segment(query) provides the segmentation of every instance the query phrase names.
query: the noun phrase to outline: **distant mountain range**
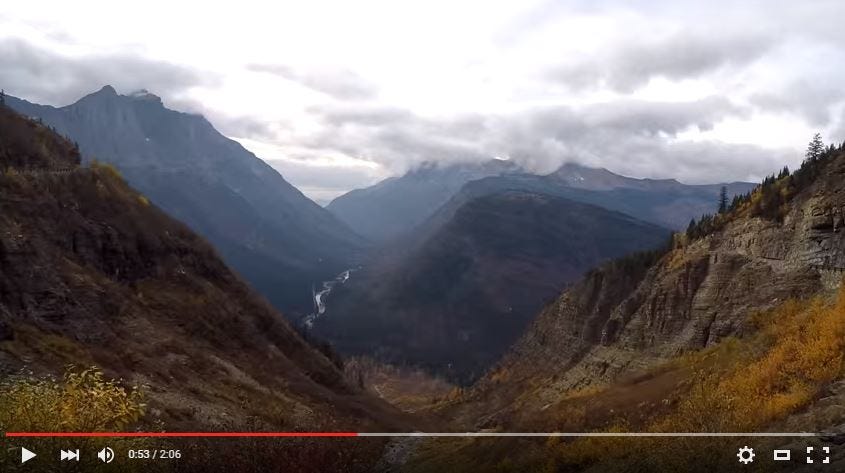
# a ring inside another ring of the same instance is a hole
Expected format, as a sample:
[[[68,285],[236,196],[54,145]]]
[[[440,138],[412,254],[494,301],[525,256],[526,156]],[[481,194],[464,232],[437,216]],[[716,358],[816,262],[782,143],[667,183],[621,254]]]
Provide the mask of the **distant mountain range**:
[[[746,182],[736,182],[696,185],[683,184],[674,179],[639,179],[622,176],[602,168],[591,168],[568,162],[550,175],[538,177],[546,192],[562,195],[581,201],[591,203],[622,212],[676,230],[681,230],[686,228],[690,220],[716,211],[721,188],[725,186],[729,200],[736,195],[748,193],[755,188],[758,184]]]
[[[546,175],[529,174],[510,161],[492,160],[478,164],[465,164],[446,166],[427,165],[396,178],[390,178],[369,188],[352,191],[334,200],[327,208],[359,233],[376,240],[383,240],[417,233],[419,226],[456,195],[464,194],[465,199],[506,190],[521,190],[559,196],[619,211],[668,228],[685,229],[691,218],[697,218],[716,209],[721,186],[726,186],[729,197],[750,191],[756,184],[740,182],[704,185],[685,185],[673,179],[637,179],[619,175],[602,168],[591,168],[572,163],[565,164],[553,173]]]
[[[115,165],[129,183],[150,198],[155,204],[211,241],[226,261],[274,304],[293,316],[311,311],[311,286],[353,265],[364,241],[330,213],[307,198],[267,164],[236,142],[223,136],[202,116],[178,112],[165,108],[159,98],[145,91],[120,96],[110,85],[70,105],[58,108],[34,104],[8,96],[5,103],[27,116],[36,117],[79,144],[85,162],[94,159]]]
[[[491,160],[483,163],[465,163],[449,165],[440,165],[436,163],[426,163],[400,177],[389,178],[370,187],[351,191],[333,200],[326,208],[359,234],[375,241],[383,241],[402,236],[433,214],[468,182],[485,177],[518,172],[520,168],[510,161],[502,160]]]
[[[669,230],[614,211],[556,196],[522,191],[505,191],[472,199],[452,212],[451,201],[429,220],[445,222],[420,240],[408,240],[406,251],[383,253],[331,295],[325,315],[317,320],[314,329],[318,335],[333,341],[343,353],[373,355],[393,363],[423,366],[434,372],[465,382],[477,377],[513,343],[537,311],[564,286],[580,277],[586,270],[607,259],[659,246],[668,240]],[[447,219],[440,212],[451,212]]]

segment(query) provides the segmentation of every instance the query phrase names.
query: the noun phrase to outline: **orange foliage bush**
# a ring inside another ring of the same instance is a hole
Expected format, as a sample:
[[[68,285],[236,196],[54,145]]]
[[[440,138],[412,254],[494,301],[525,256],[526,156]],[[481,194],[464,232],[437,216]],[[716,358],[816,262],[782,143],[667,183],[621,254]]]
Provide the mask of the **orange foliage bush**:
[[[675,407],[671,412],[651,421],[644,430],[657,433],[674,432],[749,432],[760,431],[807,405],[830,383],[845,375],[845,285],[832,303],[821,295],[808,301],[788,301],[772,311],[753,315],[750,320],[759,330],[751,336],[743,339],[728,338],[715,347],[682,357],[671,363],[673,368],[687,370],[694,375],[686,382],[688,386],[675,401]],[[608,465],[630,465],[634,462],[647,469],[702,467],[706,469],[721,467],[720,462],[736,462],[721,454],[733,444],[722,439],[646,438],[639,439],[603,438],[588,438],[548,447],[556,452],[556,468],[578,467],[600,463]],[[624,423],[607,431],[625,431]]]
[[[755,337],[757,342],[763,340],[768,346],[756,359],[734,364],[724,371],[702,372],[686,399],[682,401],[674,414],[655,423],[653,427],[654,431],[718,431],[722,430],[743,431],[758,429],[790,413],[809,402],[825,384],[841,376],[845,354],[845,288],[834,304],[827,303],[820,297],[805,302],[788,301],[777,309],[752,318],[761,328]],[[740,341],[740,345],[751,346],[755,340]]]

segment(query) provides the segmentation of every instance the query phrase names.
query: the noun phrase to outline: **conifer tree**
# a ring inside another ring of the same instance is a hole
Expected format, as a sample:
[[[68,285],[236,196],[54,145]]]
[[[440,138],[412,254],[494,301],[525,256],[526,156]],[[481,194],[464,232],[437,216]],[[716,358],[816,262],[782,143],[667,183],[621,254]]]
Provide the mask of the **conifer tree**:
[[[726,213],[728,209],[728,203],[727,190],[726,186],[722,186],[720,190],[719,202],[718,213],[722,214]]]
[[[814,162],[818,160],[823,154],[825,150],[824,144],[819,133],[816,133],[810,142],[808,146],[807,151],[805,157],[808,162]]]
[[[696,219],[692,218],[689,223],[686,232],[687,236],[691,238],[694,238],[695,236],[697,225]]]

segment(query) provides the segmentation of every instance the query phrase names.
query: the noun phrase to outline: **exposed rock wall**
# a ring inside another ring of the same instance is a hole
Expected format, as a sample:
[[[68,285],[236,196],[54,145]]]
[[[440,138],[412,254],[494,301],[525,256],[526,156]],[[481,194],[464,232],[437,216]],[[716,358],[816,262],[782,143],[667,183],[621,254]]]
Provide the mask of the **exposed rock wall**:
[[[713,234],[670,252],[644,273],[617,265],[607,265],[567,291],[541,312],[533,325],[495,369],[477,385],[470,398],[488,403],[488,409],[503,417],[515,399],[506,395],[490,395],[493,391],[519,393],[521,409],[538,408],[569,390],[612,380],[664,362],[685,351],[701,349],[730,336],[743,336],[750,315],[773,307],[790,298],[802,298],[838,287],[845,272],[845,232],[842,228],[845,214],[845,158],[844,154],[828,164],[823,175],[791,200],[783,222],[739,216]]]

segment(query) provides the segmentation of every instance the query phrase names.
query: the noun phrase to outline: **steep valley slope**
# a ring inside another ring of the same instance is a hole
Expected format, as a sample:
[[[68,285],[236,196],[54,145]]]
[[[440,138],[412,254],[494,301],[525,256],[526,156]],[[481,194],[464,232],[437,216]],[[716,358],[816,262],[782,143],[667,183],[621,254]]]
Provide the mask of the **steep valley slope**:
[[[387,362],[419,366],[462,383],[475,379],[513,343],[542,305],[557,294],[562,286],[576,280],[587,270],[603,261],[635,251],[658,247],[668,241],[669,231],[620,213],[554,196],[528,192],[514,191],[481,196],[464,204],[434,233],[397,257],[390,254],[358,272],[329,299],[327,312],[315,322],[314,331],[320,336],[333,342],[342,353],[373,356]]]
[[[139,424],[148,429],[189,430],[315,430],[409,429],[413,425],[407,416],[346,382],[341,371],[329,358],[304,341],[275,310],[226,267],[211,246],[182,224],[169,217],[127,185],[113,167],[96,164],[81,167],[78,149],[45,127],[0,105],[0,351],[0,386],[23,375],[38,377],[63,373],[66,365],[101,367],[107,376],[144,387],[147,409]],[[367,470],[366,464],[350,458],[364,444],[370,455],[378,455],[378,446],[361,441],[355,445],[299,442],[298,449],[276,448],[273,452],[279,464],[301,466],[300,471]],[[15,416],[11,421],[27,426],[25,418]]]

